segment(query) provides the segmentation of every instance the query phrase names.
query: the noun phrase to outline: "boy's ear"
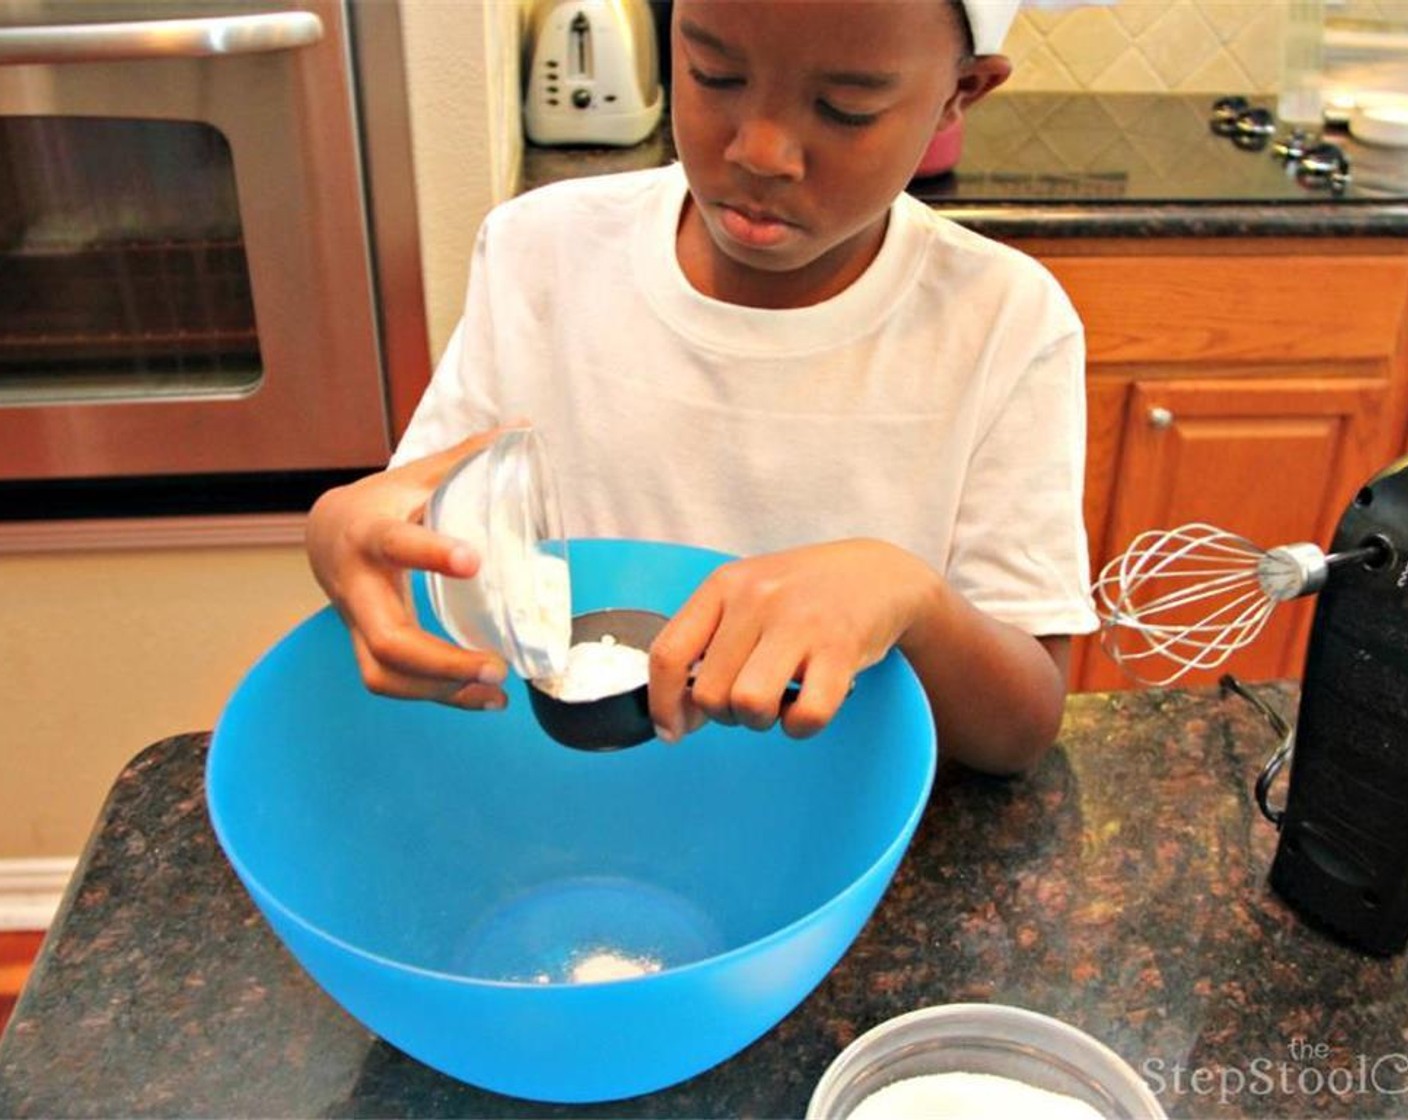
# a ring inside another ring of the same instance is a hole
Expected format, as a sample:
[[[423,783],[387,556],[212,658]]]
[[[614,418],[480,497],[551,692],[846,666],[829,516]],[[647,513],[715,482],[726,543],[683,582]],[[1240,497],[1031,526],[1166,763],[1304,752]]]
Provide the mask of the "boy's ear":
[[[958,79],[955,91],[945,109],[943,120],[945,124],[950,124],[957,120],[967,109],[1004,83],[1010,77],[1013,68],[1010,59],[1001,54],[980,55],[966,63]]]

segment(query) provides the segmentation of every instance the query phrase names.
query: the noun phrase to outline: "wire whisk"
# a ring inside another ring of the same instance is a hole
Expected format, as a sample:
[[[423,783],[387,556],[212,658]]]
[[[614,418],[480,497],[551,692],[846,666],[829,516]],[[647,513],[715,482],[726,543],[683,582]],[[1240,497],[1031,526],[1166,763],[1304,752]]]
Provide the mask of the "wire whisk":
[[[1094,585],[1105,651],[1131,676],[1147,685],[1170,685],[1191,671],[1216,668],[1257,639],[1279,603],[1320,591],[1333,567],[1357,561],[1372,565],[1385,561],[1388,543],[1375,540],[1355,549],[1328,555],[1313,543],[1301,542],[1264,550],[1246,538],[1204,523],[1192,523],[1172,529],[1143,532],[1102,570]],[[1151,664],[1169,667],[1161,676],[1145,667]]]

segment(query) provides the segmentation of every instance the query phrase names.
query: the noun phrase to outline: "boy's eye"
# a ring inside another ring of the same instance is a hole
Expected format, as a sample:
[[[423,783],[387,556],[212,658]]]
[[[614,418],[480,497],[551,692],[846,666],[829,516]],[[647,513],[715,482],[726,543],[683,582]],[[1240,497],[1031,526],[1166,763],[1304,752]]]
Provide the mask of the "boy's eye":
[[[694,66],[689,66],[690,77],[701,86],[710,89],[719,89],[734,88],[743,84],[743,78],[730,75],[711,74],[703,71]]]
[[[880,113],[862,113],[846,111],[824,100],[818,100],[817,107],[822,116],[838,124],[849,127],[863,127],[873,124],[879,117]]]

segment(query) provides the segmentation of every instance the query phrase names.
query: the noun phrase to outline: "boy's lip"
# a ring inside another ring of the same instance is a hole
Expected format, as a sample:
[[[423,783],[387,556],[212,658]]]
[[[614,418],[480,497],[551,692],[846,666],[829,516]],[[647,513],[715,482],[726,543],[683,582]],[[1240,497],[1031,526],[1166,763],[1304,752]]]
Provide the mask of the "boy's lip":
[[[763,208],[740,202],[719,202],[718,208],[724,232],[735,241],[752,248],[767,248],[778,244],[787,238],[800,227],[785,217]]]
[[[751,220],[762,222],[776,222],[786,224],[792,224],[787,218],[782,215],[761,206],[757,206],[746,202],[739,202],[723,201],[721,205],[738,212]]]

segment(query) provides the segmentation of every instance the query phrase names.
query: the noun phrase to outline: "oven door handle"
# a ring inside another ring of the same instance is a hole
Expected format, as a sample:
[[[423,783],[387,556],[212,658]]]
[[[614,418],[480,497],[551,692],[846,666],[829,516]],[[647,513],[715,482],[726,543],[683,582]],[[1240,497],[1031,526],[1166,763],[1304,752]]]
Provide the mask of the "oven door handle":
[[[223,56],[297,49],[315,44],[323,38],[324,26],[318,15],[304,10],[222,17],[169,19],[124,22],[0,28],[0,65],[75,63]]]

